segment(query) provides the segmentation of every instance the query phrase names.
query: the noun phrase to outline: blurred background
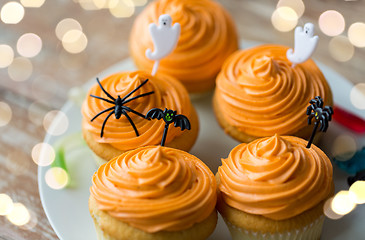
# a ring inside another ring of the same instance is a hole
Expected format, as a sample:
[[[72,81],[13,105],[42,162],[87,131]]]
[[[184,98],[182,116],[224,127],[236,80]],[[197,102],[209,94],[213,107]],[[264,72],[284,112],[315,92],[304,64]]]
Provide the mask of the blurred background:
[[[44,213],[39,197],[37,181],[37,164],[39,164],[39,152],[42,147],[53,149],[42,142],[46,134],[61,135],[68,127],[68,118],[64,116],[64,128],[50,133],[50,124],[60,109],[67,100],[76,96],[79,87],[108,67],[128,57],[128,43],[130,31],[135,18],[149,1],[145,0],[24,0],[8,1],[0,0],[1,19],[0,24],[0,239],[57,239]],[[218,0],[229,11],[235,22],[241,39],[267,43],[283,44],[293,47],[294,29],[298,25],[302,26],[307,22],[312,22],[320,39],[319,44],[313,58],[333,69],[354,84],[354,90],[357,94],[353,103],[358,108],[365,110],[365,2],[361,0],[282,0],[278,1],[256,0]]]

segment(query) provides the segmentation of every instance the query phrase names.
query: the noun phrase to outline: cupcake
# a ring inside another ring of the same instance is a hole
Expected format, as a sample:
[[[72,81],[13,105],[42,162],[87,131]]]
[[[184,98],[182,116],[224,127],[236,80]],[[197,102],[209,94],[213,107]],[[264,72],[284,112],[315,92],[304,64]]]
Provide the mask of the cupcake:
[[[324,100],[324,105],[333,106],[332,93],[325,78],[313,60],[309,60],[293,67],[291,62],[286,58],[287,47],[276,45],[263,45],[249,49],[237,51],[226,60],[216,80],[216,87],[213,102],[214,109],[217,120],[226,133],[241,142],[248,142],[261,137],[272,136],[276,133],[280,135],[292,135],[307,139],[311,136],[312,127],[307,125],[306,110],[310,100],[317,96],[321,96]]]
[[[170,75],[175,77],[182,82],[187,89],[189,93],[201,93],[214,89],[215,79],[225,59],[238,48],[238,38],[234,24],[231,18],[221,5],[211,0],[158,0],[150,3],[138,17],[134,23],[130,37],[130,54],[136,65],[140,69],[151,71],[154,63],[145,56],[146,49],[154,49],[153,42],[148,30],[149,23],[157,23],[160,15],[165,14],[169,14],[172,18],[173,22],[178,22],[181,26],[181,34],[177,46],[174,51],[160,62],[158,72]]]
[[[334,188],[332,177],[332,166],[330,160],[319,148],[314,145],[310,148],[306,148],[307,141],[293,136],[275,136],[258,139],[248,144],[243,143],[234,148],[230,153],[227,159],[223,159],[216,175],[218,187],[218,199],[217,208],[223,217],[231,233],[233,240],[244,239],[288,239],[320,239],[324,219],[323,212],[323,203],[333,194]]]
[[[161,136],[164,130],[164,123],[160,121],[149,121],[143,117],[151,108],[167,108],[176,110],[177,113],[185,115],[191,122],[191,131],[181,131],[177,128],[171,128],[166,139],[166,146],[177,148],[187,151],[192,147],[196,140],[198,134],[199,126],[197,115],[189,99],[188,93],[179,81],[172,77],[160,74],[154,77],[142,71],[137,71],[133,72],[123,72],[114,74],[107,77],[100,82],[105,91],[115,98],[119,96],[122,98],[135,89],[147,79],[150,79],[146,83],[126,99],[131,99],[136,96],[143,94],[153,93],[133,100],[124,105],[141,114],[140,115],[127,111],[128,117],[122,114],[118,120],[114,113],[104,122],[110,112],[106,112],[95,118],[95,116],[101,112],[114,106],[114,105],[101,99],[90,96],[92,95],[107,99],[108,97],[103,91],[97,83],[89,90],[87,97],[83,103],[82,108],[82,130],[85,141],[95,154],[97,162],[100,165],[113,158],[127,151],[143,146],[160,144],[161,140]]]
[[[156,239],[163,240],[178,240],[182,239],[195,240],[206,239],[213,231],[217,222],[217,214],[215,209],[216,201],[216,182],[213,174],[205,164],[194,156],[183,151],[171,148],[158,146],[148,146],[126,152],[101,166],[93,176],[92,185],[90,189],[89,210],[95,224],[98,240],[152,240]]]

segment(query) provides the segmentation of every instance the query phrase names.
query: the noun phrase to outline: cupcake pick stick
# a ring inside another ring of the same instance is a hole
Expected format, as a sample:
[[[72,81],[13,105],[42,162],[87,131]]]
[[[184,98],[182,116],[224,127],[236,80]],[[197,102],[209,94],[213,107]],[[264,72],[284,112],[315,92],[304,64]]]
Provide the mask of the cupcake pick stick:
[[[306,61],[310,58],[314,51],[317,45],[318,41],[318,36],[313,36],[314,32],[314,25],[311,23],[306,23],[304,26],[304,30],[301,26],[296,27],[295,31],[295,35],[294,50],[293,49],[289,49],[286,54],[288,59],[288,60],[292,62],[292,67],[295,67],[295,65]]]
[[[154,46],[154,50],[152,53],[151,49],[147,49],[145,54],[148,59],[155,61],[152,71],[152,77],[156,74],[159,64],[160,60],[171,53],[175,48],[177,44],[180,34],[180,24],[176,23],[172,26],[172,20],[171,16],[167,14],[164,14],[159,17],[159,26],[152,22],[149,26],[149,31],[151,35]]]
[[[315,122],[314,127],[310,138],[307,145],[307,148],[310,148],[311,145],[318,127],[318,125],[322,125],[320,127],[320,131],[325,132],[327,131],[328,126],[328,122],[332,120],[333,109],[329,106],[325,106],[323,109],[323,99],[319,96],[317,96],[309,102],[311,105],[307,107],[307,111],[306,113],[308,116],[308,123],[310,126],[313,116],[315,120]]]
[[[101,100],[110,103],[114,105],[114,106],[106,109],[100,112],[91,119],[91,122],[102,114],[111,111],[107,116],[104,121],[102,125],[100,137],[102,138],[104,133],[104,128],[107,121],[111,116],[113,114],[115,114],[115,118],[118,119],[123,115],[126,117],[132,126],[134,130],[137,137],[139,136],[139,133],[134,123],[130,117],[129,116],[127,112],[130,112],[135,114],[143,118],[146,118],[143,114],[136,111],[126,106],[124,106],[125,104],[134,100],[138,98],[146,96],[154,93],[154,91],[149,92],[138,95],[131,98],[129,98],[130,96],[148,82],[148,79],[147,79],[134,89],[122,98],[118,95],[116,99],[108,93],[103,87],[100,82],[98,78],[96,78],[97,82],[99,85],[102,91],[106,94],[109,99],[103,98],[99,96],[91,95],[90,96]]]
[[[162,118],[165,122],[165,126],[162,139],[161,142],[161,146],[164,146],[167,134],[168,129],[170,124],[173,123],[175,127],[181,127],[181,131],[182,131],[186,129],[190,130],[191,129],[189,119],[185,116],[180,114],[176,115],[176,111],[165,109],[164,111],[158,108],[154,108],[150,110],[146,113],[146,118],[150,119],[152,118],[153,119],[157,118],[159,120]]]

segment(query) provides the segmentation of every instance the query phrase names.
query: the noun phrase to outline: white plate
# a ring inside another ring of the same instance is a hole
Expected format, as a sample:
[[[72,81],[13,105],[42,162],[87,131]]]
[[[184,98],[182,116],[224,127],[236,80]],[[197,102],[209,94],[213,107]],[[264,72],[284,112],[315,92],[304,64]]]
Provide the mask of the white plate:
[[[80,152],[76,152],[72,162],[67,162],[70,176],[73,183],[73,187],[60,190],[54,190],[45,183],[45,173],[49,167],[38,167],[38,174],[39,192],[44,209],[51,225],[61,240],[78,240],[83,239],[96,240],[96,235],[93,223],[88,210],[89,187],[91,186],[91,177],[97,168],[89,150]],[[214,174],[221,163],[221,158],[225,158],[233,147],[239,144],[224,133],[216,122],[211,106],[211,96],[193,101],[199,115],[201,129],[199,137],[191,152],[207,164]],[[337,221],[326,219],[322,235],[322,239],[340,240],[345,239],[364,239],[365,230],[363,222],[365,218],[365,206],[359,206],[352,212]],[[365,112],[355,109],[350,102],[349,94],[352,86],[350,82],[326,66],[319,64],[333,91],[334,99],[336,104],[343,107],[365,119]],[[79,107],[68,101],[61,110],[69,117],[70,126],[65,135],[81,131],[81,115]],[[325,136],[326,144],[322,147],[328,155],[335,136],[347,132],[342,127],[333,122]],[[129,58],[113,66],[97,76],[102,78],[115,72],[136,69]],[[229,231],[220,217],[216,229],[209,239],[230,239]],[[336,192],[343,189],[348,189],[346,182],[347,175],[334,166]],[[44,142],[54,144],[61,136],[46,135]],[[365,146],[365,138],[357,136],[358,143]],[[95,77],[84,87],[86,88],[95,83]],[[62,123],[56,119],[53,123],[52,128]],[[243,47],[251,46],[256,44],[244,42]]]

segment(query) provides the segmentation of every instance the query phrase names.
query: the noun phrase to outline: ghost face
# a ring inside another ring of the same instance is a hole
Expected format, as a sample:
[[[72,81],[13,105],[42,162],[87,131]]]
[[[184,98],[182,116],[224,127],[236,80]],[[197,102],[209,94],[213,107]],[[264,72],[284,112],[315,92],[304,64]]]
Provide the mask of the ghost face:
[[[166,26],[170,27],[172,24],[172,18],[167,14],[163,14],[165,15],[161,15],[159,18],[159,25],[162,26]]]
[[[310,23],[306,23],[304,26],[304,32],[307,36],[312,37],[314,33],[314,25]]]

